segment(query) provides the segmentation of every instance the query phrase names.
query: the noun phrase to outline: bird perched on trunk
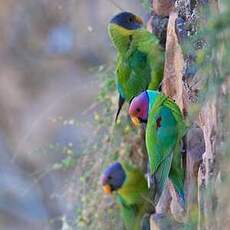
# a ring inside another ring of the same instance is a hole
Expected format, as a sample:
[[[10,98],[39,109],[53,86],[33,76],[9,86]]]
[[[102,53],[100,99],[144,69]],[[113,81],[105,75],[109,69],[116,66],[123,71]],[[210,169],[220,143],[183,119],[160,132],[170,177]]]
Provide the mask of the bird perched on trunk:
[[[162,79],[163,72],[164,56],[162,48],[160,47],[158,39],[151,33],[146,30],[143,25],[143,20],[139,17],[129,12],[121,12],[112,18],[108,26],[108,32],[111,40],[117,51],[116,69],[117,81],[117,89],[119,94],[118,111],[117,109],[116,120],[117,120],[120,111],[125,101],[130,102],[133,97],[139,95],[143,90],[150,89],[158,89]]]
[[[184,180],[185,172],[182,163],[182,156],[180,150],[182,137],[184,136],[187,129],[182,113],[176,103],[168,97],[157,91],[148,90],[143,92],[132,100],[129,109],[129,114],[134,124],[137,125],[140,123],[147,123],[145,136],[146,138],[146,145],[150,168],[150,172],[154,179],[158,196],[158,199],[161,194],[168,178],[171,180],[177,194],[178,200],[183,208],[185,203],[184,196]]]
[[[115,162],[105,169],[101,177],[104,192],[109,193],[115,192],[117,202],[119,206],[121,211],[121,215],[126,229],[129,230],[149,229],[149,217],[146,222],[144,216],[146,212],[150,213],[154,209],[150,202],[149,195],[148,187],[146,179],[143,173],[137,169],[130,165],[124,162]]]

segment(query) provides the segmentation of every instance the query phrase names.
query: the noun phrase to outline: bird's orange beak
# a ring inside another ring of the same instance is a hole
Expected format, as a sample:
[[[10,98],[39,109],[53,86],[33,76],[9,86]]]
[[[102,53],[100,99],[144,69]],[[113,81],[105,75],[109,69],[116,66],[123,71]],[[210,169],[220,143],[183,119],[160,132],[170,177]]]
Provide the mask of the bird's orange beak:
[[[140,121],[137,117],[133,116],[131,116],[132,123],[136,126],[139,126],[140,125]]]
[[[103,186],[103,190],[106,194],[107,193],[111,194],[112,192],[111,187],[107,184]]]
[[[135,17],[136,22],[138,22],[140,24],[144,24],[144,22],[142,18],[138,16]]]

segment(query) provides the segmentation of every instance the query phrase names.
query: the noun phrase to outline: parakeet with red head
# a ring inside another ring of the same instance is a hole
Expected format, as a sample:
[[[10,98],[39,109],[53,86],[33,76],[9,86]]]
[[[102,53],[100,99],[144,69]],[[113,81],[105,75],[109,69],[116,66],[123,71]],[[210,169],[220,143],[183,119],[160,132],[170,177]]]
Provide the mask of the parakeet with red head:
[[[150,202],[147,182],[145,176],[141,171],[127,163],[123,162],[115,162],[106,168],[101,176],[101,180],[103,187],[104,192],[108,193],[112,193],[116,196],[116,200],[120,208],[121,212],[121,216],[124,223],[126,229],[129,230],[149,229],[149,223],[143,222],[143,218],[146,212],[150,212],[154,208]]]
[[[109,36],[117,52],[116,68],[117,82],[117,88],[119,95],[118,112],[117,110],[116,120],[124,102],[130,102],[133,97],[139,95],[143,90],[150,89],[158,89],[163,76],[164,56],[163,49],[160,47],[158,39],[143,26],[143,21],[140,17],[128,12],[121,12],[112,18],[108,26],[108,30]]]
[[[146,145],[150,168],[150,172],[153,176],[155,181],[158,197],[160,196],[168,178],[170,179],[174,187],[178,197],[178,200],[183,207],[185,203],[184,196],[184,180],[185,172],[182,163],[182,156],[180,151],[181,141],[186,132],[187,128],[182,114],[178,106],[172,99],[157,91],[152,90],[148,90],[143,92],[132,100],[129,109],[129,114],[132,121],[135,125],[142,123],[146,123],[146,130],[145,134],[146,138]]]

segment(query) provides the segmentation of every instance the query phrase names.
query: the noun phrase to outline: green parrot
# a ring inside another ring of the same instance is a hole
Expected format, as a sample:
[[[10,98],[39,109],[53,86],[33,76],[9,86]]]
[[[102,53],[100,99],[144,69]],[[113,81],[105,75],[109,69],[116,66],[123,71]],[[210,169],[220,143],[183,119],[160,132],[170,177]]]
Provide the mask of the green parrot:
[[[152,90],[148,90],[143,92],[132,100],[129,109],[129,114],[134,124],[137,125],[141,123],[147,123],[145,135],[146,139],[146,145],[150,168],[150,172],[154,179],[156,187],[156,192],[159,198],[162,192],[168,178],[170,179],[175,189],[179,203],[184,208],[185,204],[184,185],[184,180],[185,172],[182,163],[182,156],[180,150],[182,137],[186,134],[187,127],[180,109],[174,101],[160,92]]]
[[[151,33],[146,30],[143,26],[143,22],[141,18],[129,12],[121,12],[112,18],[112,19],[108,25],[108,32],[111,40],[117,51],[116,67],[117,83],[117,88],[119,95],[118,107],[115,122],[125,101],[130,102],[132,98],[136,96],[146,89],[158,89],[160,85],[163,76],[164,54],[163,49],[160,47],[158,39]]]
[[[120,207],[122,220],[123,220],[125,228],[128,230],[138,230],[143,229],[148,230],[150,229],[149,218],[146,221],[145,217],[145,213],[149,213],[153,211],[153,207],[150,202],[147,181],[143,173],[129,164],[125,162],[115,162],[105,169],[101,177],[101,180],[103,187],[104,192],[109,193],[114,192],[116,197],[116,201]]]

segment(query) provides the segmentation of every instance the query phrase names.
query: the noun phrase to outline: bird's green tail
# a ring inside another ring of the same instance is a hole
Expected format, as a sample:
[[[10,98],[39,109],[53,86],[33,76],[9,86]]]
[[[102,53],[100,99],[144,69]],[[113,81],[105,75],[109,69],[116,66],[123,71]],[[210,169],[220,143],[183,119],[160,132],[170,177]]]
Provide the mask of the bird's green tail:
[[[179,145],[177,145],[174,153],[173,162],[174,167],[172,167],[170,171],[169,178],[173,184],[174,187],[178,197],[181,204],[185,205],[185,201],[184,186],[184,176],[185,178],[184,170],[182,165],[182,161],[181,156]]]
[[[154,174],[154,176],[156,187],[156,191],[157,195],[155,201],[158,202],[158,200],[160,197],[162,193],[169,175],[170,170],[172,161],[173,154],[169,154],[161,163],[158,168]]]

